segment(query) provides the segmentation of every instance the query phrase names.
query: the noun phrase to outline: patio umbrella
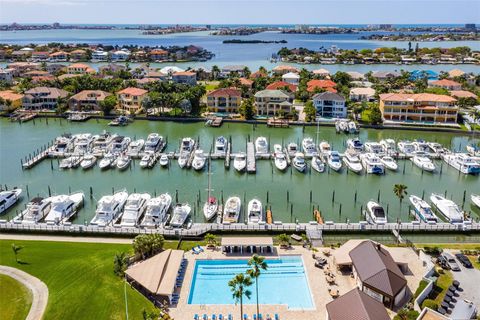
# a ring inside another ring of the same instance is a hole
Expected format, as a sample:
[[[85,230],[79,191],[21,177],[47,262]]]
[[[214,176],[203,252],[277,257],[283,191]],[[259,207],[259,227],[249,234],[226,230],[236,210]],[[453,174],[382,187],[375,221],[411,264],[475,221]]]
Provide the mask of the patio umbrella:
[[[455,280],[454,280],[452,284],[453,284],[454,287],[458,288],[460,284],[459,281]]]

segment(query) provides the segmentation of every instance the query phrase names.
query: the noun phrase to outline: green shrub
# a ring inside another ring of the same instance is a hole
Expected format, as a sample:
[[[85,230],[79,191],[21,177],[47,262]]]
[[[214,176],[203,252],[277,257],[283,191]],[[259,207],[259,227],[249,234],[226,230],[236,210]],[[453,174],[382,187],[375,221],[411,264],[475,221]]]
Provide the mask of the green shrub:
[[[438,308],[438,304],[433,300],[429,299],[425,299],[422,303],[422,309],[427,307],[431,309],[436,311]]]
[[[424,290],[428,283],[426,280],[421,280],[417,289],[414,294],[414,299],[416,299],[420,293]]]
[[[418,318],[419,314],[419,312],[412,310],[407,309],[403,308],[405,309],[401,309],[393,319],[394,320],[415,320]]]

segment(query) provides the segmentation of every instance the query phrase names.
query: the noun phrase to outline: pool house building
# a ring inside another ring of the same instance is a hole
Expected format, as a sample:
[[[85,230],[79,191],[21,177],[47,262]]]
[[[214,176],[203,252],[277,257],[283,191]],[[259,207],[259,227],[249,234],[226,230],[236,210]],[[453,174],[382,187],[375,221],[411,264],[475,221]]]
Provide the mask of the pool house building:
[[[222,252],[229,254],[251,254],[255,253],[262,254],[270,254],[274,252],[273,241],[271,237],[222,237],[221,244]]]

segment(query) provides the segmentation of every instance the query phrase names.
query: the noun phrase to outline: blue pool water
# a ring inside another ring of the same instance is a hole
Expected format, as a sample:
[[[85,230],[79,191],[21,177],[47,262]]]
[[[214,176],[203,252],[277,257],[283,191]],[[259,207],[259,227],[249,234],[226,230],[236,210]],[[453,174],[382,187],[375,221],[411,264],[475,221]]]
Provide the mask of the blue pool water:
[[[264,270],[259,278],[259,304],[287,304],[289,309],[313,309],[314,307],[302,259],[300,256],[290,256],[267,260],[268,268],[265,272]],[[193,274],[188,303],[201,305],[216,304],[235,304],[228,282],[237,274],[245,272],[249,267],[246,260],[197,260]],[[249,289],[252,293],[250,299],[244,298],[244,304],[256,304],[255,287],[255,282]]]

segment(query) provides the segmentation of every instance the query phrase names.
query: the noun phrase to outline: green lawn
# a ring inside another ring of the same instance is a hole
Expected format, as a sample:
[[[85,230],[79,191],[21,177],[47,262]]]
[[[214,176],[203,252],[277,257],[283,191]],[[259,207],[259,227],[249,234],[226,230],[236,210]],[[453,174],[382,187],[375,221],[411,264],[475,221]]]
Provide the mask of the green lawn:
[[[445,271],[441,274],[439,274],[439,276],[433,288],[433,294],[437,296],[433,299],[440,305],[440,304],[443,300],[445,296],[446,292],[452,283],[453,281],[453,277],[451,272],[447,270],[443,270]]]
[[[476,269],[480,269],[480,262],[478,260],[477,256],[467,255],[469,256],[467,256],[470,261],[472,264]]]
[[[25,319],[29,312],[32,301],[32,294],[26,287],[16,280],[6,275],[0,275],[0,319],[5,320],[16,320]]]
[[[131,246],[122,244],[71,243],[61,242],[29,241],[15,241],[16,245],[24,246],[19,255],[20,264],[16,263],[11,248],[12,240],[1,240],[0,245],[0,264],[18,268],[36,277],[45,282],[49,290],[49,298],[44,320],[53,319],[125,319],[124,287],[123,280],[113,275],[113,257],[116,252],[131,251]],[[139,319],[143,309],[154,310],[153,306],[149,301],[136,291],[127,286],[127,294],[129,319]]]

